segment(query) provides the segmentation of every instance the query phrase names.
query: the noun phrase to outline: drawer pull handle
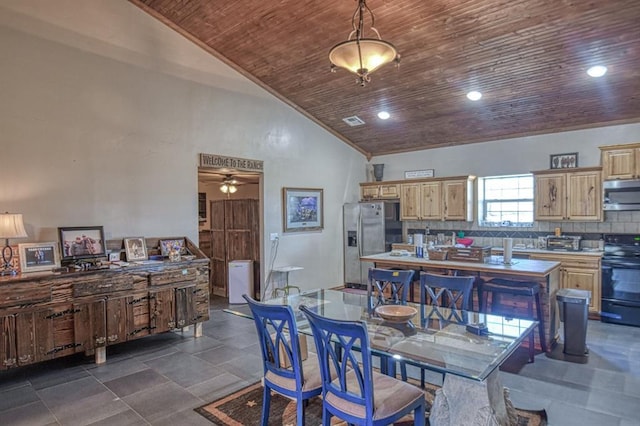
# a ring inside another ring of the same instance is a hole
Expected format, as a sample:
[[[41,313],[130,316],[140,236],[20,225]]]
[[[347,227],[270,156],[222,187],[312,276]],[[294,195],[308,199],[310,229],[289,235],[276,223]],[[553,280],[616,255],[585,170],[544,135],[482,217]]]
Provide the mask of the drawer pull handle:
[[[26,354],[28,355],[24,355],[20,356],[18,360],[20,364],[23,364],[31,361],[32,359],[32,355],[30,354]]]
[[[107,341],[110,342],[114,342],[118,340],[118,335],[110,335],[112,336],[108,336]]]
[[[104,337],[98,337],[97,339],[96,337],[95,343],[98,345],[104,345],[106,342],[106,338]]]
[[[4,366],[9,367],[14,366],[16,363],[16,359],[14,358],[4,359],[3,364]]]

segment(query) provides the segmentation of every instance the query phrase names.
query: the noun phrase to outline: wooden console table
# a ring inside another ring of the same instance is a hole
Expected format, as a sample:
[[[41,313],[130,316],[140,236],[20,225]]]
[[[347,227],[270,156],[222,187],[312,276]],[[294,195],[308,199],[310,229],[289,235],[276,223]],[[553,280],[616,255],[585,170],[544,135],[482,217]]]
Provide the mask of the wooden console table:
[[[134,262],[125,267],[57,273],[48,272],[25,274],[0,278],[0,326],[2,333],[0,344],[0,370],[39,362],[80,352],[95,356],[96,363],[105,363],[107,346],[193,325],[196,338],[202,335],[202,322],[209,319],[209,259],[189,240],[185,238],[189,250],[193,255],[193,259],[171,262],[167,260]],[[147,245],[157,243],[158,239],[147,239]]]

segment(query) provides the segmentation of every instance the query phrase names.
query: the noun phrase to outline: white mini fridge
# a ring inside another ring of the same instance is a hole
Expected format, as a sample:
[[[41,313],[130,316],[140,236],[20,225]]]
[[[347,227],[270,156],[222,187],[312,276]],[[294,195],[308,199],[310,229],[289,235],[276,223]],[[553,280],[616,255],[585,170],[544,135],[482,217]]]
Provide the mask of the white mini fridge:
[[[245,299],[241,296],[244,294],[254,297],[253,292],[253,260],[235,260],[228,263],[228,282],[229,304],[235,304],[246,303]]]

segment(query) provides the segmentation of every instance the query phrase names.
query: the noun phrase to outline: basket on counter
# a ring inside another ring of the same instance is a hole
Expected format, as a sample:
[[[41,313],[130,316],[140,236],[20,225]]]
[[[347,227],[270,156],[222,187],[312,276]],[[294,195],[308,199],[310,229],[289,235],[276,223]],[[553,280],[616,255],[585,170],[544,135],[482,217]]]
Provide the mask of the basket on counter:
[[[449,251],[449,248],[429,248],[428,250],[427,248],[428,258],[431,260],[447,260],[448,255]]]

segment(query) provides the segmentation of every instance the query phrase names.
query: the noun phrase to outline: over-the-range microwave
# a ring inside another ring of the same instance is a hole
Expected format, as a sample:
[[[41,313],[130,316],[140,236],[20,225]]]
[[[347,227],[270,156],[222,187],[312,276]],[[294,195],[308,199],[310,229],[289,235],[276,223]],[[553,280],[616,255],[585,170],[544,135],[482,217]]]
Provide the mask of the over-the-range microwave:
[[[640,180],[609,180],[603,182],[604,198],[603,209],[609,211],[636,210],[640,210]]]

